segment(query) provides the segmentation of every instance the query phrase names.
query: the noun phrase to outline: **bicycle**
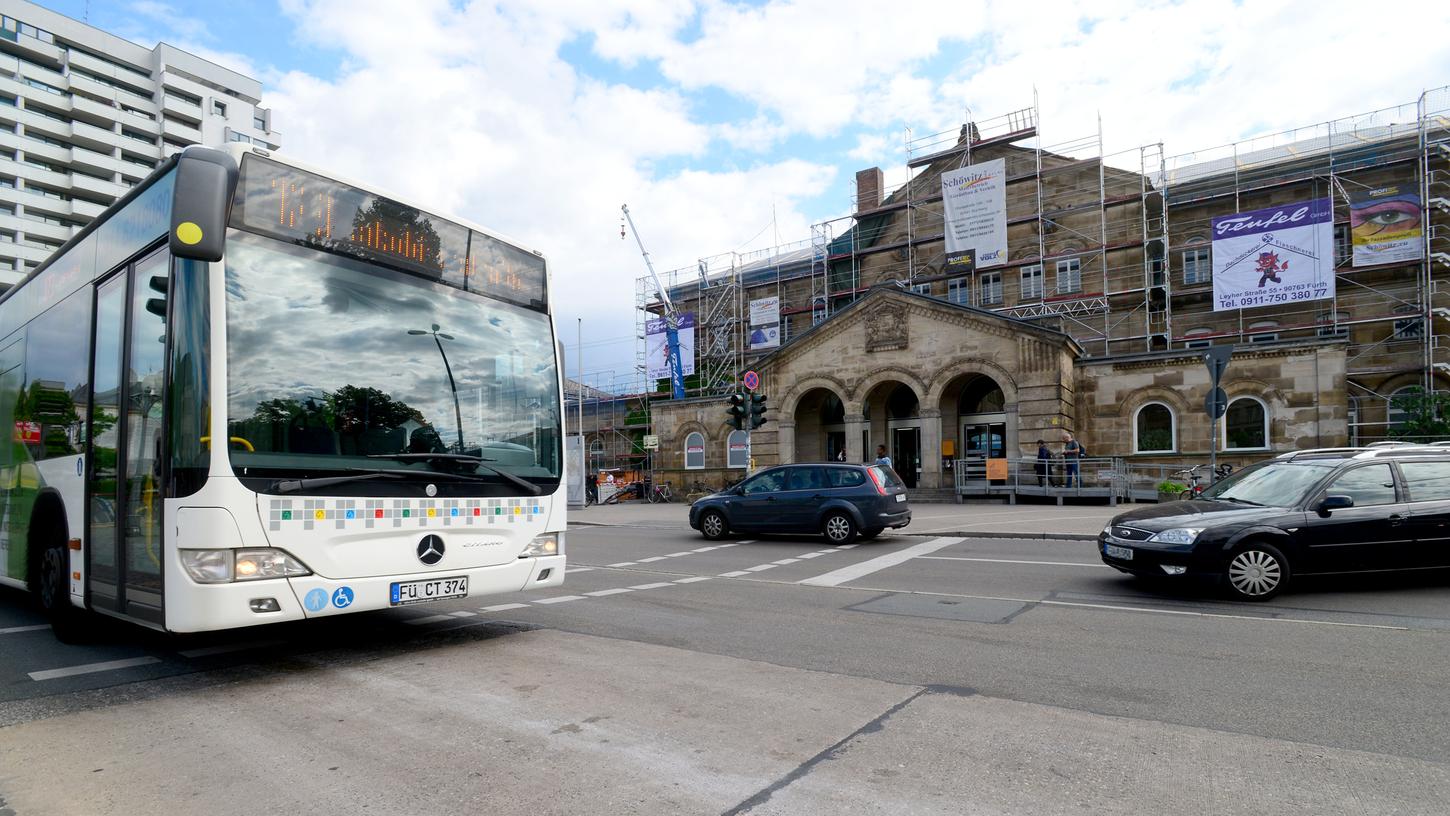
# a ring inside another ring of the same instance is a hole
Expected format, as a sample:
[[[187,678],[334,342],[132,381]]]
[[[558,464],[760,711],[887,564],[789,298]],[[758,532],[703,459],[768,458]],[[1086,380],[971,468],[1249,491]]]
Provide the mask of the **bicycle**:
[[[652,489],[647,496],[650,503],[671,503],[674,499],[672,489],[669,483],[654,484]]]
[[[1185,482],[1189,485],[1178,495],[1181,500],[1191,500],[1199,497],[1208,485],[1202,484],[1198,470],[1207,468],[1207,464],[1200,464],[1192,467],[1175,472],[1172,476]],[[1215,482],[1227,477],[1232,471],[1232,465],[1226,463],[1215,467]]]

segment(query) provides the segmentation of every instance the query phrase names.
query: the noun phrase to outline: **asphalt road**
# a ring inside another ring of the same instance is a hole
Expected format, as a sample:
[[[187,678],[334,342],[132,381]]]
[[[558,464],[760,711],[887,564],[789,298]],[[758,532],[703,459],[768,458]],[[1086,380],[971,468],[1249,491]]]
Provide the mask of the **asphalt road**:
[[[0,594],[0,814],[176,812],[255,813],[318,807],[414,812],[571,813],[1443,813],[1450,798],[1450,575],[1435,574],[1312,581],[1267,604],[1240,604],[1129,578],[1101,565],[1091,542],[897,535],[838,549],[810,537],[708,543],[683,527],[653,525],[572,529],[567,543],[572,567],[562,590],[453,602],[205,637],[172,638],[110,624],[85,646],[58,645],[14,593]]]

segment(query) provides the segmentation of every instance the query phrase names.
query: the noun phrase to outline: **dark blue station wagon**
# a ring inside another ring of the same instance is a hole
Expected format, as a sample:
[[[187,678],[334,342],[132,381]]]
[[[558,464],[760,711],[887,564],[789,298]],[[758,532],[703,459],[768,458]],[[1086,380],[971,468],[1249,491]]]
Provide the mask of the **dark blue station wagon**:
[[[910,523],[911,513],[904,484],[891,468],[875,465],[824,463],[783,465],[761,471],[733,488],[697,500],[690,508],[690,525],[712,541],[737,533],[821,533],[834,545],[846,544],[857,538],[872,539],[888,528],[901,528]]]

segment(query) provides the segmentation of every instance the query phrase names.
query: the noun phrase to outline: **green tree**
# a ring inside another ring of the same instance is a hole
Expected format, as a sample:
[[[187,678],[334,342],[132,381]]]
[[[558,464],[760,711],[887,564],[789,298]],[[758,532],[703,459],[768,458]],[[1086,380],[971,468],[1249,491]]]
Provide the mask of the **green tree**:
[[[1439,392],[1426,392],[1417,388],[1394,396],[1390,402],[1390,407],[1403,413],[1403,419],[1390,427],[1389,434],[1392,438],[1426,442],[1450,438],[1450,394]]]

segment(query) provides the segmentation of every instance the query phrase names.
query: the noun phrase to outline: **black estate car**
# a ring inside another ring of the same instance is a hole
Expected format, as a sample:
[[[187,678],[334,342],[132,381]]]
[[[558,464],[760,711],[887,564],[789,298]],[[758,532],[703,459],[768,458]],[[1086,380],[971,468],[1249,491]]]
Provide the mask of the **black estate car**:
[[[1201,576],[1221,580],[1235,598],[1258,601],[1274,597],[1297,575],[1450,567],[1450,448],[1398,446],[1369,448],[1309,450],[1286,454],[1244,469],[1204,491],[1200,499],[1169,502],[1120,514],[1101,533],[1097,542],[1103,562],[1122,571],[1145,576]]]
[[[891,468],[875,465],[822,463],[786,465],[765,469],[732,488],[697,500],[690,508],[689,523],[709,540],[718,540],[733,532],[772,533],[822,533],[832,544],[847,544],[858,536],[871,539],[887,528],[905,527],[912,519],[904,484]]]

